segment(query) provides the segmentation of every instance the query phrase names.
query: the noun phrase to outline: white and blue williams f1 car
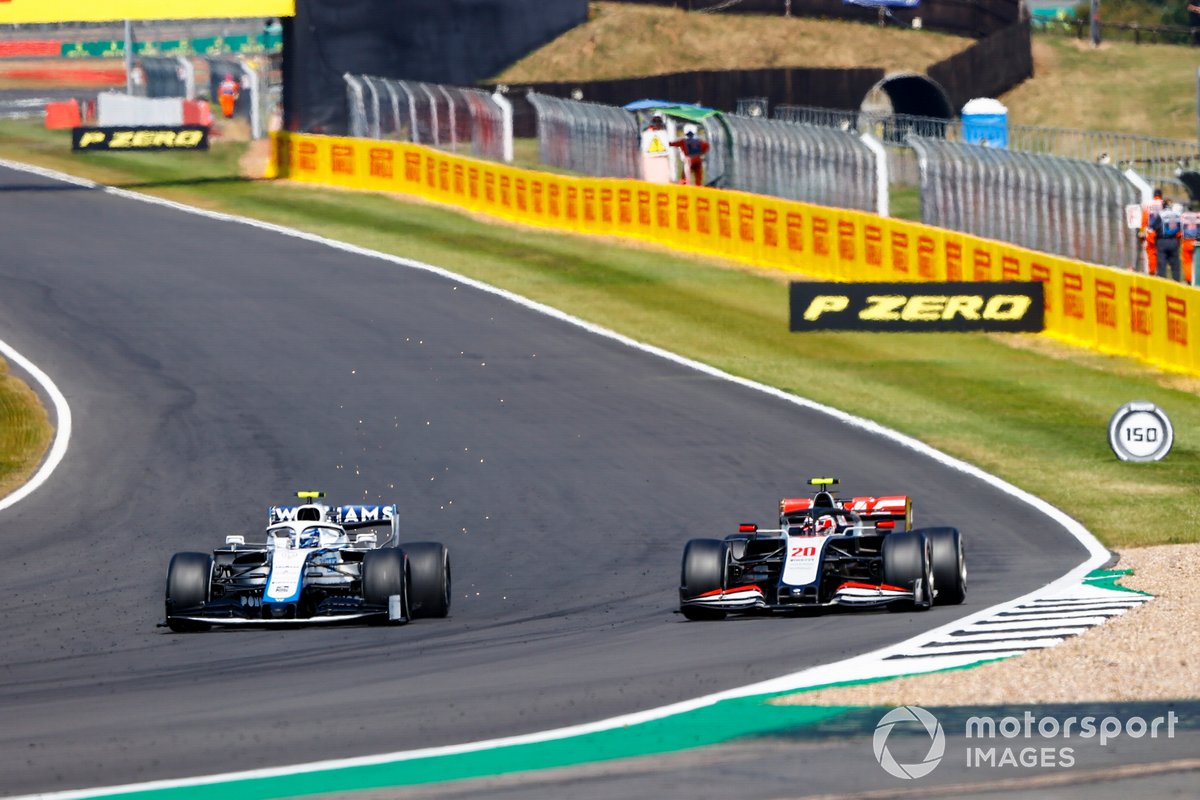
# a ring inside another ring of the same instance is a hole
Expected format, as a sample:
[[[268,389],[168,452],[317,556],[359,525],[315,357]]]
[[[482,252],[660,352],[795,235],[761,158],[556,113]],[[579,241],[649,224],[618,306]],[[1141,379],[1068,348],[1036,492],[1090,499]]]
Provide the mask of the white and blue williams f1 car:
[[[446,617],[451,601],[451,572],[447,548],[438,542],[399,543],[399,522],[395,505],[351,505],[332,507],[320,503],[321,492],[298,492],[302,505],[269,507],[265,541],[249,544],[243,535],[227,535],[224,546],[207,553],[179,552],[170,560],[165,593],[166,626],[177,633],[207,630],[214,625],[253,625],[367,622],[401,624],[420,617]],[[374,530],[352,533],[365,528],[388,528],[382,539]]]
[[[780,501],[778,529],[761,529],[755,524],[739,525],[739,532],[722,539],[694,539],[688,542],[683,553],[679,609],[688,620],[720,620],[730,613],[765,613],[834,607],[930,608],[934,604],[959,604],[965,600],[967,575],[962,538],[958,529],[949,527],[912,529],[912,502],[908,496],[836,498],[830,488],[839,482],[834,478],[814,478],[809,481],[818,489],[812,498],[786,498]]]

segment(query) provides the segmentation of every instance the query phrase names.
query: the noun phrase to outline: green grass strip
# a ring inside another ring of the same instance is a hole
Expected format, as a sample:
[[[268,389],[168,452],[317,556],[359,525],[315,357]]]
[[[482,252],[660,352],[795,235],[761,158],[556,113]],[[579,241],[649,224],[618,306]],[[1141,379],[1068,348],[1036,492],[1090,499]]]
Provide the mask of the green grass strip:
[[[9,372],[9,365],[0,358],[0,499],[22,485],[32,476],[51,443],[53,436],[53,427],[37,396],[30,387]]]

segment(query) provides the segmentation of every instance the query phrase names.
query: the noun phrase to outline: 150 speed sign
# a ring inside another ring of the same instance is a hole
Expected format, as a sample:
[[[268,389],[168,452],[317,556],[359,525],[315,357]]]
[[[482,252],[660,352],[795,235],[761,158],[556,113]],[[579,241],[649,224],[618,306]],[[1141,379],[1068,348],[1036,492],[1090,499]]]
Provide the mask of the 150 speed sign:
[[[1143,462],[1160,460],[1167,455],[1173,445],[1173,428],[1165,413],[1153,403],[1142,401],[1125,403],[1111,418],[1109,426],[1109,443],[1113,451],[1122,461]]]

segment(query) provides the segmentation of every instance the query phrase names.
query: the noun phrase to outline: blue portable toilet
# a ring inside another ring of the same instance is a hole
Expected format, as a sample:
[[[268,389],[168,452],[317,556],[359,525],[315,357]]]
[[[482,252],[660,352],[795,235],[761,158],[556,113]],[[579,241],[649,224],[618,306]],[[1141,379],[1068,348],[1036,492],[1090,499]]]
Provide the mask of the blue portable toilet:
[[[1008,109],[997,100],[988,98],[975,98],[965,104],[962,110],[962,120],[963,142],[1002,148],[1008,148]]]

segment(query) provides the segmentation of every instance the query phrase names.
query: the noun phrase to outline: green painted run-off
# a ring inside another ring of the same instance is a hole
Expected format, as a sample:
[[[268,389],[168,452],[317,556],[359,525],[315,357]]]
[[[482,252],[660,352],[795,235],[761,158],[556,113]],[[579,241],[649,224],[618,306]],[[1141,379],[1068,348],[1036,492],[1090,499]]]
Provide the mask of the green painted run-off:
[[[96,795],[107,798],[137,798],[141,800],[211,800],[218,792],[222,800],[254,800],[357,791],[449,781],[680,751],[724,742],[744,736],[781,733],[816,724],[846,712],[847,708],[773,705],[768,702],[774,695],[726,700],[693,711],[625,727],[547,741],[490,748],[477,751],[274,776],[236,780],[218,779],[197,785]]]

